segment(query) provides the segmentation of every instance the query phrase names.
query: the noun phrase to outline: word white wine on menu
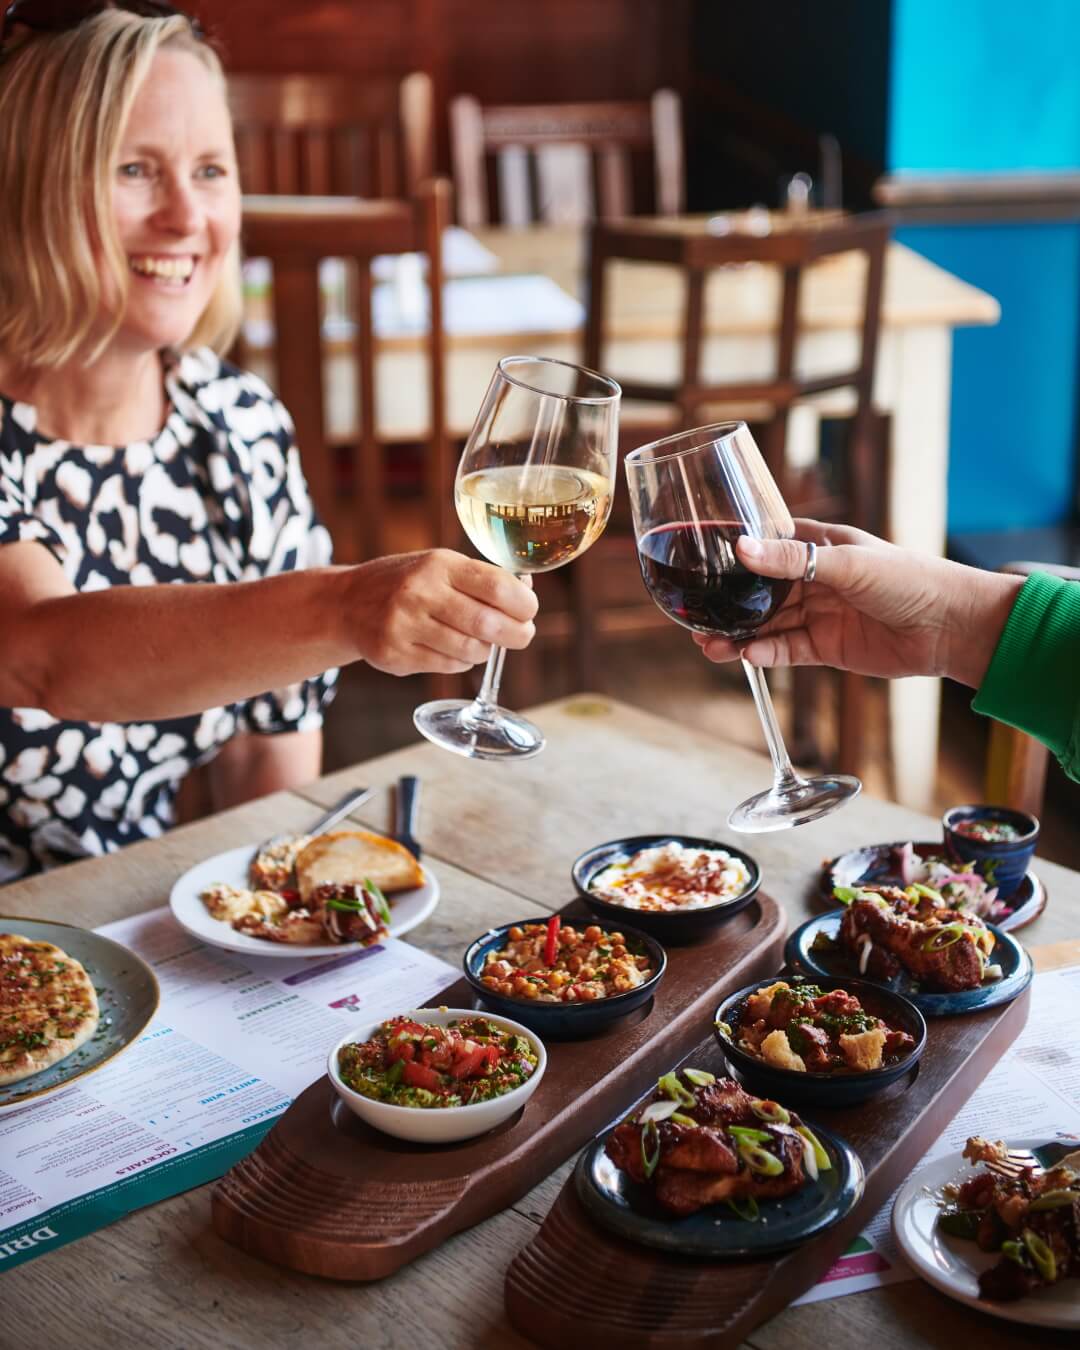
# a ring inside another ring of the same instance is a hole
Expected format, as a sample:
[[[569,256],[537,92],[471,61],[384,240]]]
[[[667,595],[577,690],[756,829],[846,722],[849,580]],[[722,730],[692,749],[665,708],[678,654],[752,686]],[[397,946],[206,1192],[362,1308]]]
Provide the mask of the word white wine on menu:
[[[509,465],[478,470],[459,478],[455,491],[455,505],[463,527],[477,550],[488,560],[513,572],[542,572],[566,564],[591,545],[604,528],[610,510],[612,486],[607,477],[588,470],[557,465]]]

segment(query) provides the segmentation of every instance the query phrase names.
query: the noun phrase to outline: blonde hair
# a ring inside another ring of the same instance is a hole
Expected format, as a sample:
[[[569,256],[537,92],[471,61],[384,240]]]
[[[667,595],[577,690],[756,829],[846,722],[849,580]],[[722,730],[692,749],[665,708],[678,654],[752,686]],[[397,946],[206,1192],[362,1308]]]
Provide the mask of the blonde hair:
[[[92,364],[108,345],[120,325],[130,282],[127,261],[117,236],[112,203],[112,182],[121,139],[136,94],[158,49],[166,45],[191,52],[224,84],[224,73],[214,49],[196,37],[186,17],[147,18],[111,8],[63,32],[31,35],[12,44],[0,58],[0,266],[0,353],[25,370],[57,368],[77,358]],[[226,260],[219,283],[183,347],[210,346],[223,353],[237,336],[241,315],[239,243]],[[102,335],[102,315],[112,318]]]

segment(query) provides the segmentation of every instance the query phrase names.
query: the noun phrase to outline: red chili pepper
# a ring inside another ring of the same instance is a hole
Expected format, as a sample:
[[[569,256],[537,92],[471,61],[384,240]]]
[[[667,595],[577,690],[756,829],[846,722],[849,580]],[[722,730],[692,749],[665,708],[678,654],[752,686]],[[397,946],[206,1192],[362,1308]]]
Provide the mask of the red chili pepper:
[[[554,966],[558,948],[558,935],[561,924],[561,917],[557,914],[548,919],[544,952],[545,965]]]

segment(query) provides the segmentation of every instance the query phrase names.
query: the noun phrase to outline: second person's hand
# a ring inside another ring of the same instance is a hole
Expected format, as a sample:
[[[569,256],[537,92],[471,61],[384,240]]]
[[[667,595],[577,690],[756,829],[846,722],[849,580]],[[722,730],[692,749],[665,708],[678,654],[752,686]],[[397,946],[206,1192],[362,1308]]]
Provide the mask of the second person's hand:
[[[755,666],[824,665],[873,676],[946,675],[977,688],[1023,579],[987,572],[899,548],[853,527],[798,519],[795,539],[765,541],[742,537],[737,544],[738,559],[753,573],[794,581],[790,595],[778,612],[752,639],[740,644],[699,634],[693,636],[710,660],[721,662],[744,656]],[[802,581],[808,558],[807,541],[817,544],[816,578],[808,584]]]
[[[359,657],[381,671],[396,675],[420,673],[460,673],[487,659],[491,644],[516,650],[526,647],[533,638],[537,599],[531,587],[503,569],[443,548],[380,558],[351,568],[349,621],[357,644]]]

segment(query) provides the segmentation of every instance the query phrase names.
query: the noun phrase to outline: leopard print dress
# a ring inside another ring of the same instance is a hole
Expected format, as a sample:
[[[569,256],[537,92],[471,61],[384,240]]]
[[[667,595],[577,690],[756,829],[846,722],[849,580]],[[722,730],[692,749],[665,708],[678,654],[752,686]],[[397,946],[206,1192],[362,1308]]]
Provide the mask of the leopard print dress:
[[[286,411],[261,381],[223,362],[207,349],[166,362],[167,421],[156,438],[121,447],[79,446],[37,435],[35,409],[0,397],[0,543],[37,540],[55,554],[76,591],[190,581],[226,583],[328,564],[331,552],[330,537],[314,515]],[[159,836],[173,821],[177,787],[191,767],[207,762],[236,733],[270,734],[318,728],[335,684],[335,670],[314,679],[196,715],[154,722],[92,723],[61,720],[37,708],[0,708],[0,883],[79,857],[102,855],[137,840]]]

